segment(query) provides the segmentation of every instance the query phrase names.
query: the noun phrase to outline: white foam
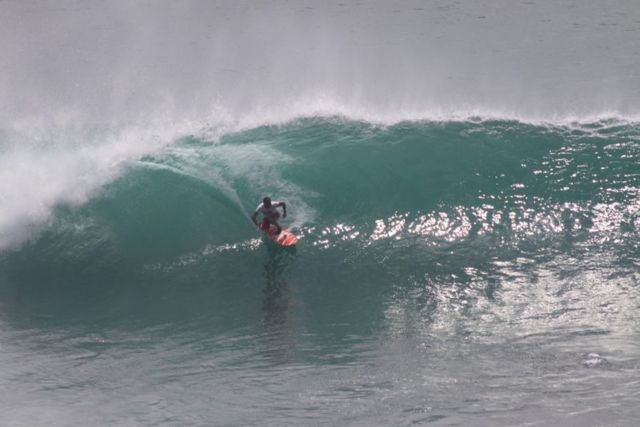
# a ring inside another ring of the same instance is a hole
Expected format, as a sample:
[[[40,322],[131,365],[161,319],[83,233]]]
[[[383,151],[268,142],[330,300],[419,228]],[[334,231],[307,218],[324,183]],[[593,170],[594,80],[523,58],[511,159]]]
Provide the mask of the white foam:
[[[86,126],[59,123],[55,125],[23,122],[4,131],[1,142],[0,175],[0,249],[10,247],[29,238],[49,221],[55,207],[62,204],[77,205],[85,203],[96,191],[119,175],[128,161],[161,148],[186,132],[185,126],[152,125]]]

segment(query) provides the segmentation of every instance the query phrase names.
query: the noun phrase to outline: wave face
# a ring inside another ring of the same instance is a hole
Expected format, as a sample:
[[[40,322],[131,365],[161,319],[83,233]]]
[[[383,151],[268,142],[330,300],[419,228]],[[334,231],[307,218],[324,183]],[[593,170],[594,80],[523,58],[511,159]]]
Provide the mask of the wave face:
[[[137,270],[177,266],[189,259],[191,272],[226,252],[241,265],[246,254],[262,246],[248,217],[264,194],[289,202],[290,216],[283,222],[302,236],[301,249],[309,253],[310,265],[319,252],[337,250],[347,258],[362,257],[369,264],[384,258],[407,277],[417,274],[470,276],[466,271],[488,275],[497,261],[550,259],[578,249],[586,253],[608,251],[622,269],[633,266],[637,255],[639,126],[614,121],[574,126],[538,126],[506,121],[404,122],[387,127],[339,118],[308,118],[277,126],[266,126],[227,135],[217,142],[196,136],[185,137],[157,152],[126,164],[122,175],[81,207],[59,206],[44,230],[24,246],[3,256],[4,271],[30,271],[36,261],[40,272],[69,271],[80,274],[73,265],[78,263],[86,274],[104,274],[106,266],[120,269],[124,265]]]

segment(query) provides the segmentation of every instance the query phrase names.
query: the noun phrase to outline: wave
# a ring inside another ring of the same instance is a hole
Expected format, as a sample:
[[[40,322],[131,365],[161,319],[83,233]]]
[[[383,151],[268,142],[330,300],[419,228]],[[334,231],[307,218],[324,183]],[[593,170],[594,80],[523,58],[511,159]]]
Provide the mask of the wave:
[[[567,121],[561,123],[493,119],[488,116],[418,116],[378,116],[328,105],[306,105],[307,111],[314,111],[311,120],[294,108],[280,116],[276,114],[257,116],[242,120],[231,120],[229,115],[215,121],[206,119],[177,122],[166,120],[143,124],[99,125],[80,124],[70,118],[49,123],[28,121],[5,128],[0,134],[0,145],[2,152],[0,186],[0,249],[14,247],[34,236],[51,220],[53,211],[60,205],[80,206],[99,193],[104,186],[126,173],[132,164],[147,154],[160,152],[169,146],[175,151],[182,150],[187,157],[194,147],[183,148],[180,141],[191,138],[202,141],[204,145],[214,144],[227,134],[233,140],[233,135],[264,128],[293,129],[300,123],[317,121],[329,123],[343,123],[358,122],[373,129],[397,126],[434,126],[438,124],[470,123],[475,125],[493,123],[531,125],[543,128],[553,127],[557,132],[592,133],[596,135],[623,129],[634,129],[634,122],[622,117],[602,119],[594,122],[579,122]],[[219,155],[235,156],[230,162],[246,159],[250,162],[258,162],[247,151],[262,151],[262,157],[267,156],[267,149],[245,143],[244,154],[235,153],[235,149],[219,148]],[[195,165],[187,172],[197,176],[215,169],[206,169],[206,165]],[[234,167],[239,173],[248,173],[250,169],[241,170],[237,163]],[[269,167],[272,157],[262,168]],[[335,115],[342,112],[349,115]],[[408,120],[413,117],[420,120]]]
[[[130,137],[92,146],[66,145],[80,150],[40,151],[36,143],[21,152],[41,174],[35,177],[9,166],[9,182],[3,180],[5,199],[2,212],[14,212],[14,217],[3,215],[3,240],[21,233],[7,228],[33,230],[32,223],[40,221],[39,230],[1,257],[5,269],[19,271],[32,270],[36,261],[42,274],[129,268],[167,267],[202,262],[221,253],[254,251],[261,246],[249,216],[264,194],[288,201],[291,216],[285,224],[302,236],[301,246],[313,251],[333,249],[355,254],[364,251],[401,252],[409,249],[428,257],[448,251],[483,257],[517,256],[524,252],[555,253],[571,241],[593,248],[611,247],[632,264],[639,245],[636,232],[640,224],[640,189],[638,173],[640,127],[634,123],[610,120],[571,126],[534,125],[515,121],[493,121],[401,122],[388,126],[336,117],[300,118],[282,125],[272,125],[228,133],[218,139],[194,135],[162,140]],[[23,204],[5,203],[18,195],[9,190],[25,179],[34,191],[22,195]],[[38,205],[37,214],[23,215]],[[16,161],[16,153],[3,157]]]

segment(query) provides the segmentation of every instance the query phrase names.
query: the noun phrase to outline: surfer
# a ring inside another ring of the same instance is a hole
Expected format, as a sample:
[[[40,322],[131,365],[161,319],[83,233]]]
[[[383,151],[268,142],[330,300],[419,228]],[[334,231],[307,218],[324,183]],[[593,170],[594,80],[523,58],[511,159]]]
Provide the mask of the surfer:
[[[286,203],[278,201],[274,202],[271,201],[270,197],[264,197],[262,202],[257,207],[251,218],[254,224],[267,233],[272,223],[278,228],[276,234],[280,234],[282,227],[277,222],[280,216],[277,208],[282,206],[283,212],[282,218],[286,218],[287,215],[286,210]],[[259,226],[257,219],[258,214],[262,214],[263,218],[262,222]]]

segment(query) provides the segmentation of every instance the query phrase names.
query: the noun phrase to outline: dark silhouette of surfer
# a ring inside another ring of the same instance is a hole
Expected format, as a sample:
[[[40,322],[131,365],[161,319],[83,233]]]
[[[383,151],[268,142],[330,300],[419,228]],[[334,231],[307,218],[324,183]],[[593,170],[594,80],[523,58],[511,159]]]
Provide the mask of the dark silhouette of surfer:
[[[259,227],[262,231],[268,232],[271,224],[275,225],[277,229],[276,231],[276,235],[282,231],[282,227],[276,222],[280,218],[280,214],[276,208],[281,207],[283,211],[282,217],[286,218],[287,214],[286,209],[286,203],[281,201],[272,202],[270,197],[264,197],[262,202],[257,207],[251,218],[255,225]],[[263,218],[259,225],[257,221],[258,214],[262,214]]]

